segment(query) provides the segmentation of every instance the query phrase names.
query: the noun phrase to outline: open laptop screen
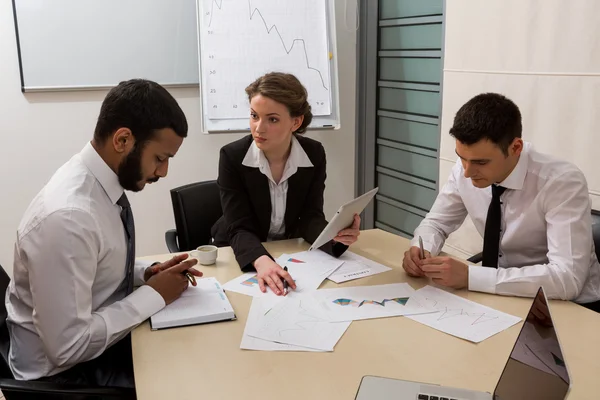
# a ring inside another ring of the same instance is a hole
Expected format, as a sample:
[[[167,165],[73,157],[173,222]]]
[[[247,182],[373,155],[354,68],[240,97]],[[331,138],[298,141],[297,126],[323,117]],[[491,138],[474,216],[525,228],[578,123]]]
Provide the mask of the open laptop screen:
[[[563,400],[568,392],[570,381],[565,362],[559,343],[543,290],[540,288],[534,300],[515,345],[494,392],[494,399],[503,400],[539,399],[550,400]]]

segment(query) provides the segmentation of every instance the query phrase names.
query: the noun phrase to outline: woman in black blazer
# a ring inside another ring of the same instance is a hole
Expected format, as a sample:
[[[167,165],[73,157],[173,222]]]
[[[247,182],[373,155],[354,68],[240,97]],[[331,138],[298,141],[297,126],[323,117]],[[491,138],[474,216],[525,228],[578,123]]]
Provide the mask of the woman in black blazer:
[[[265,292],[265,283],[278,295],[284,294],[282,278],[295,288],[294,280],[274,260],[260,242],[302,237],[311,244],[327,225],[323,210],[326,169],[326,158],[324,148],[319,142],[302,136],[312,119],[311,108],[307,101],[307,91],[294,75],[280,73],[269,73],[259,78],[245,89],[250,102],[250,135],[224,146],[220,153],[218,184],[220,189],[223,215],[212,228],[212,235],[216,246],[232,246],[237,260],[243,271],[256,271],[260,289]],[[335,239],[320,248],[337,258],[358,238],[360,218],[357,214],[352,226],[339,232]]]

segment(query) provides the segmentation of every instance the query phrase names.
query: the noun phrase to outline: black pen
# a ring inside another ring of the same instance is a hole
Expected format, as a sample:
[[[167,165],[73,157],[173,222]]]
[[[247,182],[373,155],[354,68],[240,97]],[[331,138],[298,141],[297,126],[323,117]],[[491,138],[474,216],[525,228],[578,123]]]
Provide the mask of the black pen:
[[[286,279],[283,279],[284,294],[287,294],[288,290],[288,283]],[[287,266],[284,266],[284,271],[286,271],[287,273],[288,269]]]
[[[187,271],[183,271],[182,274],[183,275],[187,278],[191,285],[192,284],[194,286],[196,285],[196,281],[194,276],[188,271],[190,270],[185,270]]]
[[[182,275],[186,277],[186,278],[189,282],[191,284],[194,286],[196,286],[196,280],[192,273],[191,273],[188,268],[187,270],[181,272]],[[184,261],[181,263],[186,262],[190,260],[188,260]]]

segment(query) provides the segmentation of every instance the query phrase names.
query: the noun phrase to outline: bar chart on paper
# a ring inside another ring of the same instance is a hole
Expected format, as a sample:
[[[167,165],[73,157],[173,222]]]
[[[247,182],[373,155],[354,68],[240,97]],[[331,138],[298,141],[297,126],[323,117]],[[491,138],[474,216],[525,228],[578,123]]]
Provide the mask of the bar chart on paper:
[[[255,274],[239,283],[242,285],[252,287],[258,285],[258,280]]]
[[[279,1],[265,0],[201,0],[201,56],[205,114],[210,119],[247,119],[249,114],[245,87],[261,75],[275,70],[294,74],[307,89],[313,114],[317,116],[331,114],[332,104],[327,24],[326,0]]]

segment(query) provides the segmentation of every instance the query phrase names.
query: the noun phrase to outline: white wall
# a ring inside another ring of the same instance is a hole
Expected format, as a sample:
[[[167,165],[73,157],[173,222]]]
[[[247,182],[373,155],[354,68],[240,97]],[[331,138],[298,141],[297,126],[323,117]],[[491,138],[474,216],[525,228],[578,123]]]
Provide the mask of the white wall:
[[[456,159],[454,139],[448,135],[455,114],[462,104],[478,93],[490,91],[503,93],[514,101],[520,108],[523,120],[523,137],[539,150],[575,163],[586,175],[594,208],[600,208],[600,161],[597,156],[600,145],[600,51],[600,25],[598,21],[600,2],[596,0],[485,0],[452,0],[446,2],[446,20],[440,177],[443,185]],[[482,239],[468,220],[465,225],[448,239],[448,251],[456,250],[472,254],[482,251]]]
[[[29,203],[56,170],[91,139],[102,100],[107,92],[86,92],[20,93],[19,67],[11,1],[0,1],[0,201],[0,263],[11,275],[15,233],[21,217]],[[223,145],[240,137],[240,134],[205,135],[200,133],[199,89],[179,89],[171,91],[186,114],[190,128],[188,137],[171,163],[168,177],[130,197],[136,222],[137,254],[141,256],[168,252],[164,240],[164,231],[174,227],[169,189],[191,182],[217,178],[218,152]],[[325,214],[330,218],[340,204],[352,198],[354,193],[355,144],[356,33],[345,28],[344,1],[336,1],[337,43],[340,86],[341,130],[335,131],[311,132],[307,135],[324,143],[328,158],[328,176],[325,197]],[[348,20],[353,21],[356,0],[348,0]]]

